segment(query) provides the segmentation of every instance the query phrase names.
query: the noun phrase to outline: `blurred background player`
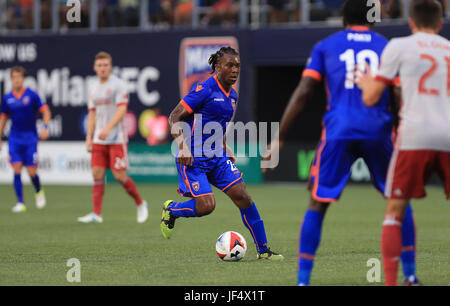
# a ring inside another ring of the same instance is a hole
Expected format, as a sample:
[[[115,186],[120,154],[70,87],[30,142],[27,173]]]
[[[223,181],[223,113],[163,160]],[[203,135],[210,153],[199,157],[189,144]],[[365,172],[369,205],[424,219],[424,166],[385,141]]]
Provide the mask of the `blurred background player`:
[[[92,173],[94,181],[92,192],[93,208],[93,212],[83,217],[78,218],[78,221],[83,223],[96,222],[101,223],[103,220],[101,213],[104,190],[104,181],[106,169],[110,169],[115,179],[123,186],[126,191],[134,200],[137,207],[137,223],[144,223],[148,217],[148,203],[142,199],[132,179],[127,175],[126,170],[128,166],[127,151],[127,146],[128,136],[124,118],[127,110],[128,100],[128,94],[122,81],[111,73],[112,65],[112,58],[107,52],[101,52],[96,55],[94,63],[94,70],[98,77],[90,89],[88,104],[88,125],[86,139],[86,147],[88,152],[92,152],[91,161]]]
[[[393,118],[389,110],[390,102],[388,91],[384,89],[377,107],[369,108],[363,104],[360,91],[350,78],[356,65],[361,66],[368,62],[373,70],[377,70],[381,53],[387,42],[384,37],[370,30],[371,23],[366,19],[371,8],[364,0],[347,0],[343,7],[343,20],[345,29],[317,43],[312,52],[299,84],[291,97],[280,124],[279,143],[273,141],[272,150],[282,146],[290,126],[300,113],[314,91],[314,87],[324,79],[328,100],[327,110],[323,119],[322,135],[310,170],[309,187],[311,194],[311,199],[302,224],[300,234],[298,265],[298,285],[309,285],[316,252],[320,243],[323,219],[330,203],[337,202],[351,174],[351,165],[359,158],[363,158],[369,169],[373,185],[383,195],[385,188],[385,180],[390,158],[393,150],[392,142]],[[415,228],[411,206],[409,206],[403,228],[403,248],[402,259],[406,284],[418,284],[415,274]]]
[[[40,179],[37,173],[38,161],[37,146],[39,138],[44,141],[49,138],[48,126],[51,119],[51,114],[48,105],[42,101],[37,93],[28,88],[24,87],[25,73],[25,69],[19,65],[11,69],[11,79],[13,91],[3,96],[1,107],[0,126],[0,151],[1,149],[1,140],[6,122],[10,118],[12,122],[8,140],[10,161],[14,172],[14,188],[17,199],[17,203],[11,210],[16,213],[25,212],[26,208],[23,197],[23,189],[21,175],[23,164],[26,168],[36,192],[35,199],[37,208],[42,209],[46,204],[46,200],[44,191],[41,186]],[[38,139],[36,124],[37,112],[42,112],[44,125]]]
[[[232,119],[237,99],[237,93],[231,86],[237,82],[240,70],[240,63],[239,54],[232,47],[224,47],[210,56],[209,61],[214,75],[194,88],[181,101],[171,113],[169,117],[169,123],[172,135],[178,144],[179,150],[176,160],[179,178],[179,193],[192,199],[185,202],[174,202],[170,200],[164,203],[161,224],[161,230],[164,237],[168,239],[172,236],[176,217],[200,217],[210,214],[215,208],[215,199],[211,188],[211,184],[223,191],[234,203],[240,210],[243,223],[250,232],[255,243],[259,259],[284,260],[283,256],[274,252],[268,247],[264,224],[255,205],[247,191],[241,173],[234,164],[235,158],[230,148],[226,145],[225,138],[226,126]],[[189,124],[189,135],[187,140],[183,135],[183,130],[177,123],[182,122]],[[215,134],[203,133],[203,127],[208,124],[215,124]]]
[[[436,171],[443,181],[447,200],[450,196],[450,41],[437,34],[442,26],[442,6],[434,0],[418,0],[412,3],[409,24],[413,34],[407,37],[392,39],[383,51],[380,69],[372,76],[369,67],[364,74],[361,68],[356,82],[363,91],[363,101],[369,106],[376,107],[379,98],[397,74],[399,74],[403,100],[400,117],[399,135],[389,168],[385,193],[387,200],[387,207],[382,231],[381,242],[386,285],[397,285],[398,259],[401,253],[403,232],[400,227],[407,222],[407,207],[411,198],[423,198],[426,194],[424,188],[432,173]]]

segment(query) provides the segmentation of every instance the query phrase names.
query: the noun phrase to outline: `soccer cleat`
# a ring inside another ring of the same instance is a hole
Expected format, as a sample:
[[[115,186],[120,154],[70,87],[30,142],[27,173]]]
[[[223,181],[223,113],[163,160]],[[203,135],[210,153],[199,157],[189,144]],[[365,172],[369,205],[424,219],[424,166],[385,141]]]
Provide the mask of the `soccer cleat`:
[[[12,208],[12,212],[15,213],[19,213],[26,212],[27,209],[25,205],[24,204],[19,202],[20,203],[18,203]]]
[[[77,218],[78,222],[85,223],[102,223],[103,221],[102,217],[92,212],[85,216]]]
[[[42,189],[37,193],[35,195],[35,203],[37,208],[40,209],[44,208],[46,204],[46,200],[45,193],[43,189]]]
[[[257,259],[265,259],[275,261],[279,261],[284,260],[284,256],[275,252],[274,252],[269,249],[266,250],[266,251],[262,253],[257,255]]]
[[[164,238],[169,239],[172,235],[176,217],[171,214],[169,210],[169,207],[173,201],[171,200],[167,200],[169,201],[164,202],[163,206],[162,217],[160,225],[161,231]]]
[[[143,201],[143,203],[138,206],[137,207],[137,222],[140,223],[144,223],[148,218],[148,205],[147,201]]]
[[[423,285],[416,276],[410,276],[410,277],[404,280],[404,286],[423,286]]]

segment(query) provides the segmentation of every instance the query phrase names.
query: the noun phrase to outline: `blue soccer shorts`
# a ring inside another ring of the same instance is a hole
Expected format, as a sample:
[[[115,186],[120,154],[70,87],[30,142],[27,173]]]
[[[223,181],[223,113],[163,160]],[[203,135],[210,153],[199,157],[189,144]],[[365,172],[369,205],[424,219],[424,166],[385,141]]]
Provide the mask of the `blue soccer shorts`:
[[[309,187],[313,199],[319,202],[336,202],[339,198],[351,174],[351,169],[352,165],[358,158],[362,158],[368,167],[371,175],[372,182],[376,189],[383,195],[386,181],[386,176],[391,156],[393,151],[392,139],[388,138],[384,140],[348,140],[344,139],[330,140],[324,139],[320,141],[310,170]]]
[[[18,162],[22,163],[26,166],[38,166],[37,142],[33,141],[29,143],[20,142],[9,140],[8,145],[9,145],[9,149],[10,163],[18,163]]]
[[[179,183],[179,187],[178,192],[182,195],[188,197],[197,197],[212,194],[212,185],[226,193],[233,186],[243,181],[242,177],[243,175],[229,158],[224,156],[225,157],[201,158],[194,158],[194,163],[190,166],[184,166],[176,163],[178,171]]]

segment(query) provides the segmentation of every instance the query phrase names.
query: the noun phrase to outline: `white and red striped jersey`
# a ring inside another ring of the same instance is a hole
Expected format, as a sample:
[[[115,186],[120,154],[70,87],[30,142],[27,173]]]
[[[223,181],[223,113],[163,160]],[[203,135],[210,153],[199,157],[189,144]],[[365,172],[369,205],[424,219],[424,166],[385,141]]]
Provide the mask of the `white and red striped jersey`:
[[[122,80],[112,74],[106,82],[102,83],[97,79],[91,86],[89,92],[88,109],[95,109],[96,113],[95,120],[95,127],[93,143],[100,144],[126,144],[128,141],[128,136],[125,124],[125,119],[124,119],[112,129],[106,140],[100,140],[98,136],[101,130],[111,121],[115,114],[119,105],[128,104],[129,99],[125,84]]]
[[[441,36],[422,32],[418,32],[406,37],[392,39],[383,51],[380,68],[376,75],[376,79],[390,83],[399,74],[403,101],[400,114],[399,136],[397,142],[398,148],[402,150],[427,150],[450,151],[450,41]]]

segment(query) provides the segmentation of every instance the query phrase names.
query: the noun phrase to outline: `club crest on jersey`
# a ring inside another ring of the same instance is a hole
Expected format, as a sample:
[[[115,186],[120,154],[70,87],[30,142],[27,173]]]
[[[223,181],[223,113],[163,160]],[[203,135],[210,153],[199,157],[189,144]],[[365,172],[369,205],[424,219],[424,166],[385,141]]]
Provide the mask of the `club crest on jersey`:
[[[236,100],[235,99],[231,99],[231,101],[233,109],[237,108],[236,107]]]
[[[198,191],[200,187],[200,183],[197,181],[192,183],[192,188],[195,190],[193,191]]]
[[[211,77],[211,68],[208,64],[208,60],[210,55],[218,51],[221,47],[230,46],[238,52],[238,40],[234,37],[189,37],[183,39],[180,44],[179,67],[179,78],[180,98],[182,98],[190,92],[194,87],[196,92],[202,90],[203,86],[197,84],[201,83],[210,77]],[[238,92],[238,82],[232,87]]]
[[[23,104],[26,105],[30,102],[30,97],[29,96],[25,96],[22,101],[23,101]]]

